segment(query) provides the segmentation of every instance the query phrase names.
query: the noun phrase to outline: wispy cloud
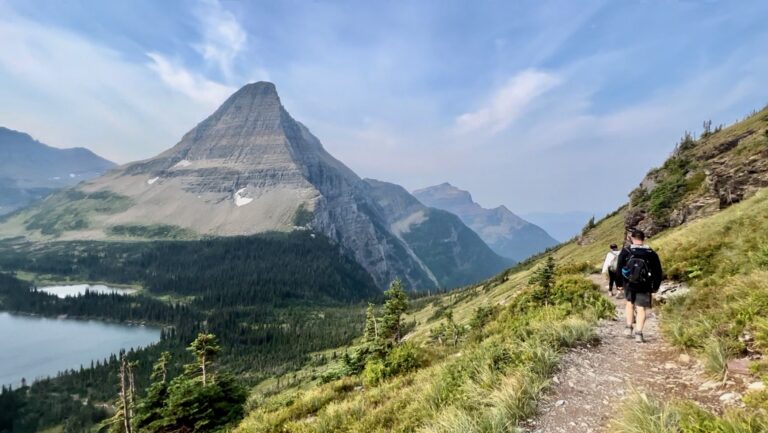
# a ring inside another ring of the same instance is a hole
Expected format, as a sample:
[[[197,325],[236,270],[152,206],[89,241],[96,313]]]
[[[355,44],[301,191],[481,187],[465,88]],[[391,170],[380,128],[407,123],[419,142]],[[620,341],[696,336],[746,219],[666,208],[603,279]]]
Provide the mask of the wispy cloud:
[[[202,30],[202,41],[192,45],[206,61],[216,65],[227,80],[232,77],[234,59],[246,48],[247,34],[234,15],[229,11],[223,8],[219,0],[201,0],[195,10],[195,15]]]
[[[151,52],[146,55],[152,60],[147,64],[152,70],[156,72],[163,82],[173,89],[195,100],[205,103],[214,108],[220,104],[231,94],[236,90],[235,88],[207,79],[201,75],[190,71],[172,62],[162,54]]]
[[[531,69],[520,72],[508,79],[506,83],[498,89],[492,95],[480,109],[460,115],[455,121],[459,131],[465,133],[470,132],[487,131],[493,135],[507,128],[535,102],[536,98],[550,90],[562,82],[562,78],[553,73]]]
[[[171,56],[155,51],[145,53],[151,60],[148,64],[149,68],[157,74],[163,82],[171,88],[193,99],[208,104],[212,109],[217,106],[236,90],[236,86],[232,86],[227,83],[243,84],[235,77],[233,66],[238,56],[246,48],[247,34],[234,15],[223,7],[218,0],[200,0],[193,13],[200,31],[200,41],[190,44],[209,66],[218,69],[224,81],[218,81],[206,76],[204,72],[189,68]],[[268,79],[268,72],[263,68],[258,67],[248,73],[247,80]]]
[[[211,111],[209,106],[180,93],[169,90],[144,64],[129,61],[117,51],[65,29],[49,25],[42,25],[20,16],[0,2],[0,85],[3,95],[0,99],[0,122],[4,126],[23,131],[50,145],[64,147],[86,146],[103,156],[118,162],[145,158],[176,142],[183,133]]]

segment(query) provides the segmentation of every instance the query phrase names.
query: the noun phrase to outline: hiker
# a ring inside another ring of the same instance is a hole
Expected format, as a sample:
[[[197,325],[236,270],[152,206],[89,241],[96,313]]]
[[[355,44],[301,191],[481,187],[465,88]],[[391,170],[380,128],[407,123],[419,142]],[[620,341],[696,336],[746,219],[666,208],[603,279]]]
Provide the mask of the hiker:
[[[625,335],[629,338],[634,337],[636,342],[644,343],[643,330],[646,317],[646,310],[652,307],[652,294],[659,290],[662,279],[662,269],[660,260],[656,252],[645,244],[645,234],[640,230],[630,228],[628,238],[630,243],[628,247],[624,248],[619,255],[617,262],[617,285],[624,288],[626,303],[626,322]],[[633,322],[635,327],[633,331]]]
[[[616,274],[619,251],[616,244],[611,244],[609,247],[610,249],[605,258],[601,273],[608,276],[608,290],[610,295],[614,296],[614,285],[618,290],[617,278]]]

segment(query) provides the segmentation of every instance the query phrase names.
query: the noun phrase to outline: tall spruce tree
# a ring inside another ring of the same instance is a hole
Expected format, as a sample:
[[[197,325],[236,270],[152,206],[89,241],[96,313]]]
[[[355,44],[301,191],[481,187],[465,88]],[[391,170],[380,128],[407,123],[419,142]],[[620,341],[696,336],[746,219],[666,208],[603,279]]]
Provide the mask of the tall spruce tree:
[[[401,279],[397,279],[391,283],[389,290],[383,292],[387,298],[383,308],[382,325],[382,337],[392,340],[394,343],[398,343],[402,338],[402,316],[407,309],[408,301]]]
[[[197,359],[198,363],[197,366],[200,370],[202,374],[201,377],[203,385],[207,385],[208,381],[209,366],[214,360],[221,349],[214,335],[209,333],[199,333],[197,337],[190,345],[188,349]],[[211,375],[211,382],[213,382],[213,378]]]
[[[366,319],[364,333],[364,338],[365,342],[370,343],[375,342],[379,337],[377,318],[375,316],[374,305],[371,303],[369,303],[366,312]]]

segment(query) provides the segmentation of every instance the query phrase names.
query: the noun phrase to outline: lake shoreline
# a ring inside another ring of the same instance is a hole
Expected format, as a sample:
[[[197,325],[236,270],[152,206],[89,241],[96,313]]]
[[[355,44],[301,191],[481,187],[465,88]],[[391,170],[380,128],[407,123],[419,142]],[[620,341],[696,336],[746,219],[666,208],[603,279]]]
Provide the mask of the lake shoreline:
[[[87,368],[92,363],[108,359],[124,350],[145,350],[162,342],[163,327],[154,326],[143,323],[128,323],[116,321],[108,321],[95,318],[80,318],[23,313],[4,310],[0,312],[0,327],[4,332],[0,334],[0,346],[6,349],[0,355],[0,383],[17,387],[23,377],[29,384],[82,368]]]
[[[32,313],[21,311],[16,311],[4,309],[0,303],[0,313],[7,313],[11,315],[26,317],[66,320],[82,321],[86,322],[91,321],[109,324],[143,327],[152,328],[156,328],[162,331],[173,328],[173,326],[163,323],[159,323],[148,321],[123,321],[97,316],[78,316],[63,314],[65,315],[49,315],[37,313]]]

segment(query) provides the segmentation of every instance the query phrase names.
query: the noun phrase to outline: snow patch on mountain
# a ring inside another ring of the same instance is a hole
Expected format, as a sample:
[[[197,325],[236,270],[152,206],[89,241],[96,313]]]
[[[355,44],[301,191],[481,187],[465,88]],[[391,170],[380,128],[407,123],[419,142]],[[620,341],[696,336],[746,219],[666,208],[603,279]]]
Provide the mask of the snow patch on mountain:
[[[245,197],[244,192],[245,192],[247,188],[241,188],[235,193],[234,198],[235,205],[239,207],[246,205],[252,202],[254,198]]]

